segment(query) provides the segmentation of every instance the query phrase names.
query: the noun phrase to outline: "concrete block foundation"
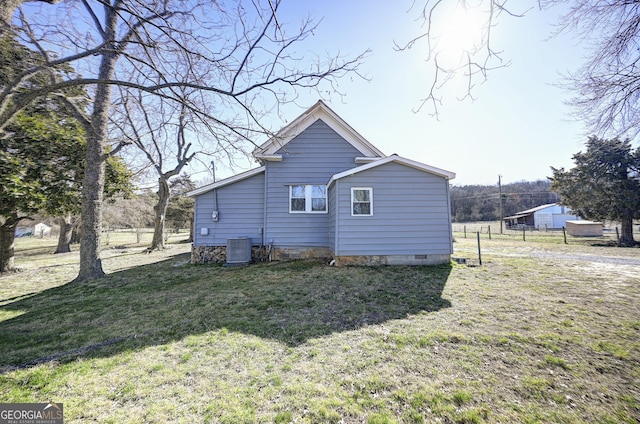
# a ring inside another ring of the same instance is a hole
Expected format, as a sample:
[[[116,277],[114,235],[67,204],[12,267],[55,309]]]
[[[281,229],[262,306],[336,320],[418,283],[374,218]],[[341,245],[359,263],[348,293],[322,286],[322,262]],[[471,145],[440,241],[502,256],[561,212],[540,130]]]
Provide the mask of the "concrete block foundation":
[[[436,265],[449,263],[452,257],[448,254],[434,254],[432,255],[380,255],[358,256],[338,256],[334,258],[336,266],[363,265],[373,266],[388,265]]]
[[[291,247],[274,247],[271,252],[270,258],[273,260],[317,260],[330,261],[333,257],[333,252],[330,248],[322,247],[305,247],[301,248]]]

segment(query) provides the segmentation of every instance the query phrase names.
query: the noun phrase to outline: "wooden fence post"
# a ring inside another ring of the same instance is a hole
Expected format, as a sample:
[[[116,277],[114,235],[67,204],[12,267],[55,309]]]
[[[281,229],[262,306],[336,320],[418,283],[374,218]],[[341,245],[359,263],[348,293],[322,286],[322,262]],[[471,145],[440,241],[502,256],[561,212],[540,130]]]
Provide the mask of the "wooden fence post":
[[[568,244],[567,242],[566,229],[563,225],[562,230],[563,230],[564,244]]]
[[[481,250],[480,236],[480,232],[477,232],[477,237],[478,251],[479,265],[482,265]]]
[[[526,241],[526,226],[523,225],[523,241]]]
[[[488,235],[490,241],[491,239],[491,229],[489,224],[488,229]]]

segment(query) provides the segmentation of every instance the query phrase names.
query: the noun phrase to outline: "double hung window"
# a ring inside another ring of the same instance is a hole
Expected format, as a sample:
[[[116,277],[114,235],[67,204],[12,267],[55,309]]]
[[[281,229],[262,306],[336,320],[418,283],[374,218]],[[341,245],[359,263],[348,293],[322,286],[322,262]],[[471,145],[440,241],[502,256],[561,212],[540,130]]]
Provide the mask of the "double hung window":
[[[373,216],[373,201],[372,188],[364,188],[352,187],[351,192],[352,216]]]
[[[290,196],[289,209],[290,213],[327,213],[327,191],[325,185],[290,185]]]

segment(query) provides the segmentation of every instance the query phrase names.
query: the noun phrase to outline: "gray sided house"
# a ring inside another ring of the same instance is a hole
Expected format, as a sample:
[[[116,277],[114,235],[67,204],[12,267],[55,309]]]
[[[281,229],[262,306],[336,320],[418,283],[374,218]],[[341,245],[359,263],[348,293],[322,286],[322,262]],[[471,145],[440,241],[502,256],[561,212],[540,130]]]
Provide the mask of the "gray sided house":
[[[455,177],[454,173],[395,155],[386,156],[373,146],[323,103],[319,101],[252,153],[260,167],[194,190],[188,194],[195,197],[195,233],[192,256],[192,262],[244,262],[256,257],[274,259],[320,258],[334,261],[338,264],[436,264],[449,262],[452,248],[449,190],[449,181]]]

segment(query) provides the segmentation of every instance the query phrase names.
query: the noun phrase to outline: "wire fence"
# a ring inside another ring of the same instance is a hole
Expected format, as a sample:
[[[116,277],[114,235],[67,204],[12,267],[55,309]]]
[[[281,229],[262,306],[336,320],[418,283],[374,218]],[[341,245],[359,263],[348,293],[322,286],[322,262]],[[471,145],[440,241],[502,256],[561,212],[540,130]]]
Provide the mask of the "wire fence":
[[[501,227],[499,222],[475,222],[473,223],[452,223],[452,230],[455,236],[466,238],[477,237],[478,232],[484,238],[519,238],[525,241],[528,239],[531,241],[543,239],[542,240],[568,243],[571,241],[577,241],[581,242],[589,240],[593,240],[605,242],[617,242],[620,234],[620,225],[617,223],[604,223],[602,236],[572,236],[567,234],[565,228],[556,229],[544,227],[536,228],[529,226],[525,226],[518,228],[508,228],[504,225]],[[633,224],[634,239],[640,240],[640,225]]]

